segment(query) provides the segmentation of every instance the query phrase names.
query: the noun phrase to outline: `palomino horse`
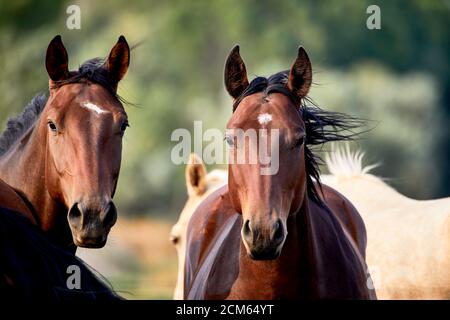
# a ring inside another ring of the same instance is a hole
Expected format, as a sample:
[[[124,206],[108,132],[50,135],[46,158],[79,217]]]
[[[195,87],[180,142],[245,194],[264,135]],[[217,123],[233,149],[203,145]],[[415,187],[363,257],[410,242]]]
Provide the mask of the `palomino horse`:
[[[311,150],[312,145],[320,145],[328,141],[349,139],[352,134],[346,132],[357,127],[353,118],[308,106],[304,102],[312,80],[311,64],[304,48],[299,48],[297,57],[290,71],[278,73],[268,78],[258,77],[249,84],[244,63],[236,46],[230,53],[225,66],[225,87],[234,99],[233,114],[227,125],[227,141],[231,148],[228,175],[228,185],[217,190],[201,203],[193,215],[189,224],[187,234],[185,273],[185,299],[253,299],[320,298],[369,299],[375,297],[375,292],[367,285],[368,275],[361,250],[350,235],[350,227],[357,226],[358,213],[346,199],[330,188],[327,192],[334,192],[335,203],[339,205],[349,223],[345,224],[336,210],[327,206],[319,195],[320,189],[312,179],[319,179],[317,158]],[[236,154],[243,149],[243,154],[250,154],[264,145],[261,138],[243,145],[237,144],[238,138],[229,134],[238,130],[265,130],[270,140],[269,145],[278,145],[279,154],[271,154],[272,162],[278,155],[279,171],[269,174],[260,174],[265,167],[258,156],[257,162],[235,163]],[[278,129],[279,139],[272,139],[272,129]],[[363,225],[357,234],[366,237]]]
[[[377,177],[367,172],[374,166],[362,167],[362,152],[357,152],[352,154],[348,148],[346,151],[338,149],[330,154],[325,160],[332,175],[322,176],[323,181],[336,189],[350,199],[363,217],[366,224],[368,236],[367,261],[373,276],[378,297],[382,299],[450,299],[450,198],[421,201],[408,198],[399,193]]]
[[[105,244],[110,229],[117,219],[117,212],[112,200],[118,179],[121,161],[122,138],[128,124],[127,115],[116,92],[118,83],[126,73],[129,65],[130,49],[125,39],[122,35],[104,62],[99,59],[92,59],[82,64],[78,71],[68,72],[68,55],[59,35],[49,43],[46,56],[46,67],[49,77],[50,96],[47,101],[43,96],[36,96],[19,117],[9,120],[6,130],[0,138],[0,177],[16,191],[27,204],[35,223],[56,243],[75,251],[77,246],[98,248]]]
[[[224,170],[215,170],[208,172],[201,159],[195,154],[191,154],[190,158],[185,170],[185,174],[188,199],[180,215],[178,220],[171,229],[170,238],[177,251],[178,261],[178,273],[176,286],[174,292],[174,299],[183,299],[184,267],[185,263],[186,243],[186,232],[187,226],[192,215],[195,210],[202,201],[213,192],[227,183],[227,172]]]

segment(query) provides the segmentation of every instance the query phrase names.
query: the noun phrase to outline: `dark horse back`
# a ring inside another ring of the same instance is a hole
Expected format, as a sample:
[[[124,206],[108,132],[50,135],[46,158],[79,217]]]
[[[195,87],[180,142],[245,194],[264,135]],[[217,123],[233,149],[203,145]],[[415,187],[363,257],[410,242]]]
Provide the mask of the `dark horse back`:
[[[49,241],[44,233],[22,216],[8,209],[0,208],[0,296],[9,300],[21,300],[30,301],[43,300],[47,301],[82,300],[104,300],[119,299],[106,282],[91,271],[89,267],[73,254],[60,248]],[[80,289],[69,289],[67,285],[67,279],[72,274],[67,271],[70,266],[78,267],[80,271]]]

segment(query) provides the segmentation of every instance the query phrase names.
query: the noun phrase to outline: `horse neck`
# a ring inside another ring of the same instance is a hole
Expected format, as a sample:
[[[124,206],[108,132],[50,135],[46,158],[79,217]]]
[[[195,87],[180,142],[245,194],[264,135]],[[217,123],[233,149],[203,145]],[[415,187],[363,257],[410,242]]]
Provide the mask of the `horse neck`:
[[[314,255],[312,251],[313,247],[309,246],[305,238],[309,237],[308,226],[305,219],[309,214],[308,202],[306,199],[300,209],[296,214],[288,218],[287,225],[288,235],[282,249],[281,255],[277,259],[269,261],[255,261],[248,257],[246,250],[241,239],[239,266],[239,275],[231,291],[229,298],[236,299],[262,299],[299,298],[308,296],[308,279],[310,279],[309,272],[309,264],[314,264]]]
[[[272,261],[255,261],[249,258],[241,241],[239,268],[239,274],[228,298],[233,299],[292,299],[303,298],[314,299],[319,298],[340,299],[347,298],[366,299],[372,297],[366,286],[366,273],[364,262],[358,254],[357,249],[352,247],[350,242],[344,233],[338,221],[331,212],[321,207],[306,197],[299,211],[288,219],[288,235],[279,258]]]
[[[35,125],[31,128],[1,158],[0,156],[0,177],[13,188],[14,188],[29,206],[38,225],[44,231],[45,231],[54,242],[68,248],[72,251],[74,247],[69,227],[66,218],[67,208],[65,208],[51,197],[46,186],[45,170],[46,166],[47,131],[39,125],[39,119],[37,119]]]

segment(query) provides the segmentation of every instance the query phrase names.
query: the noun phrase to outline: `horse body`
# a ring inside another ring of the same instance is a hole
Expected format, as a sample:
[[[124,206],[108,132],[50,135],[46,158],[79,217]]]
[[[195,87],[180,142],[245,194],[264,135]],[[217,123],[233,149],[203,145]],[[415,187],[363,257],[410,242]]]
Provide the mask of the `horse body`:
[[[188,227],[185,275],[185,299],[285,299],[308,298],[370,299],[375,297],[375,293],[367,285],[368,275],[364,260],[365,233],[363,221],[351,221],[348,229],[342,224],[359,216],[356,209],[337,193],[332,196],[332,204],[329,208],[320,196],[320,182],[314,183],[319,176],[317,159],[310,149],[311,145],[324,143],[328,141],[345,139],[344,130],[356,128],[341,115],[302,105],[311,84],[312,71],[310,61],[303,48],[299,48],[297,57],[289,72],[280,72],[268,78],[259,77],[248,83],[245,65],[236,46],[230,53],[225,66],[225,87],[234,99],[233,114],[227,125],[226,141],[230,147],[230,160],[227,185],[217,190],[201,203],[194,213]],[[255,153],[267,152],[268,145],[272,156],[270,165],[257,157],[256,163],[250,160]],[[362,239],[355,241],[351,238],[352,234]],[[251,132],[262,132],[259,138]],[[362,228],[355,232],[351,228]]]
[[[211,194],[219,188],[227,184],[227,171],[216,169],[208,173],[200,158],[192,153],[190,162],[186,167],[186,181],[189,198],[180,214],[178,221],[173,227],[171,233],[171,239],[177,251],[178,261],[178,270],[177,283],[174,292],[174,299],[183,299],[184,285],[184,279],[186,248],[186,234],[189,222],[193,214],[199,205]],[[322,199],[332,210],[336,215],[344,229],[351,237],[362,257],[365,258],[365,253],[367,240],[364,223],[361,217],[348,200],[334,189],[322,184]],[[234,228],[240,228],[239,222],[236,218]],[[227,295],[223,294],[216,294],[217,297],[223,297]],[[214,215],[221,215],[215,211]],[[236,279],[231,277],[230,282]],[[237,242],[235,250],[239,247]],[[229,237],[235,239],[235,235]],[[224,275],[227,279],[230,275]],[[199,262],[190,262],[196,264]],[[208,250],[204,248],[201,250]]]
[[[0,208],[0,291],[2,299],[6,300],[34,302],[39,301],[62,301],[67,300],[74,301],[81,300],[85,301],[100,300],[115,300],[120,298],[105,281],[81,260],[65,249],[53,244],[43,232],[20,213],[6,208]],[[75,271],[80,275],[78,284],[69,280]]]
[[[185,286],[185,299],[290,299],[297,298],[320,299],[369,299],[374,297],[373,293],[357,284],[366,282],[368,278],[361,253],[351,238],[347,236],[339,219],[331,210],[316,210],[318,205],[311,201],[306,202],[297,215],[288,222],[288,237],[278,260],[256,261],[248,257],[244,246],[240,240],[240,234],[242,226],[242,218],[232,207],[228,192],[228,186],[223,186],[200,204],[189,222],[185,271],[186,275]],[[309,206],[314,207],[313,214],[309,211]]]
[[[31,211],[27,205],[24,201],[10,186],[0,179],[0,207],[6,209],[13,210],[11,211],[19,212],[28,219],[31,223],[36,224],[36,222]]]
[[[421,201],[408,198],[399,193],[376,176],[370,174],[359,165],[352,164],[357,157],[349,153],[345,154],[340,151],[327,159],[327,164],[333,175],[321,176],[325,182],[349,198],[361,214],[365,222],[368,236],[367,255],[367,260],[369,267],[373,274],[378,297],[382,299],[449,299],[450,292],[450,198]],[[350,170],[345,170],[339,164],[345,163]],[[356,162],[362,161],[360,157]]]

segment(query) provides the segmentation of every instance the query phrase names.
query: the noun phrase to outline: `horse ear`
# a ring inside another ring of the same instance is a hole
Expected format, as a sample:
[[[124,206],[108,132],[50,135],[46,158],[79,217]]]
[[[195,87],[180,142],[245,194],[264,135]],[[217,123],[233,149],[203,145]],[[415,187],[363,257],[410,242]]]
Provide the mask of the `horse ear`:
[[[229,94],[235,99],[240,96],[243,91],[247,88],[249,84],[247,76],[246,68],[244,62],[241,57],[239,51],[239,45],[236,45],[229,54],[225,64],[224,76],[225,86]]]
[[[104,66],[108,71],[109,79],[112,85],[116,87],[118,82],[124,77],[128,69],[130,60],[130,48],[125,38],[122,34],[118,40],[114,47],[112,48],[107,60],[105,61]]]
[[[311,63],[307,54],[305,50],[301,47],[299,47],[297,57],[290,70],[288,82],[288,88],[300,99],[306,96],[310,88],[312,81],[312,70]]]
[[[68,55],[65,47],[64,46],[60,35],[56,35],[51,41],[47,49],[46,56],[46,68],[49,76],[52,81],[57,81],[66,79],[69,75],[68,64]]]
[[[186,167],[185,172],[186,182],[188,194],[190,197],[195,195],[200,196],[206,192],[206,179],[207,171],[201,159],[193,152],[190,156],[189,161]]]

